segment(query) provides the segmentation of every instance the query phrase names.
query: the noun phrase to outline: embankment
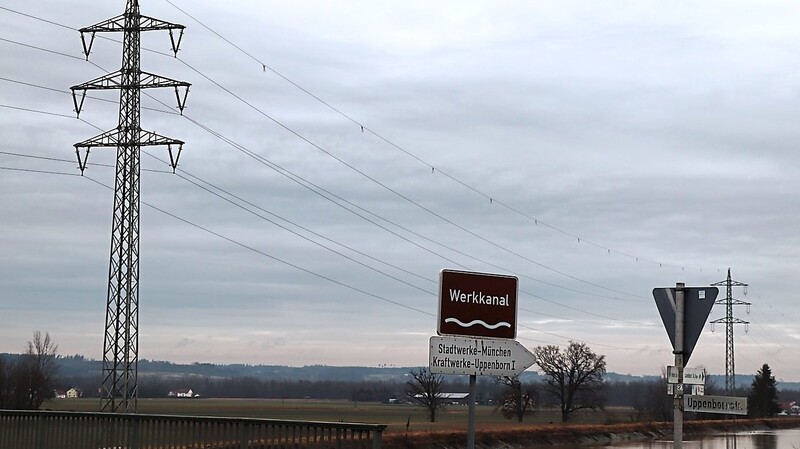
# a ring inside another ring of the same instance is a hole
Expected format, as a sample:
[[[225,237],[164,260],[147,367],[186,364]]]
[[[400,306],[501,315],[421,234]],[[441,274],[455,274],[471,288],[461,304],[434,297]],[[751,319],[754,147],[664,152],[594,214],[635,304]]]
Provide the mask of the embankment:
[[[604,444],[619,441],[633,441],[672,437],[673,428],[671,423],[632,423],[601,425],[591,424],[539,424],[495,431],[479,431],[476,436],[476,449],[523,449],[543,448],[562,445],[581,445]],[[684,423],[684,435],[716,434],[735,431],[760,430],[800,427],[800,418],[785,417],[766,419],[744,419],[689,421]],[[449,432],[436,432],[386,435],[383,440],[383,448],[390,449],[466,449],[466,432],[447,431]]]

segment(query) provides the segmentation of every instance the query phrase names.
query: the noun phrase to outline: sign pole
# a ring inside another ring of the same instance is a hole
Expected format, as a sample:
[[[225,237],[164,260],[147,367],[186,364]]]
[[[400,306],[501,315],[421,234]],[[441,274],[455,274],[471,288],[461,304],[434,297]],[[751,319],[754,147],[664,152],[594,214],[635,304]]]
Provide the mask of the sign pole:
[[[674,350],[675,362],[678,377],[673,399],[674,415],[674,439],[673,449],[682,449],[683,425],[683,413],[681,408],[683,399],[683,379],[684,361],[683,350],[685,314],[685,310],[684,283],[676,283],[676,293],[675,298],[676,304]]]
[[[476,375],[470,375],[469,379],[468,414],[468,422],[467,449],[475,449],[475,421],[476,407],[475,403],[476,389]]]

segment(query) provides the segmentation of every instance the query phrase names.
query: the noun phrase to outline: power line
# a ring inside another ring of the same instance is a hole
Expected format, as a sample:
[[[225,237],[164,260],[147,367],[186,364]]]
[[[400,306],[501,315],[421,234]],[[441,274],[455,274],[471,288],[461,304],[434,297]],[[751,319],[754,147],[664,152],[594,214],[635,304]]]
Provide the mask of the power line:
[[[29,108],[15,106],[4,104],[0,104],[0,107],[8,109],[34,113],[46,115],[55,116],[66,118],[74,119],[74,117],[70,115],[52,112],[42,111],[37,110]]]
[[[643,324],[639,323],[622,320],[605,315],[595,313],[582,309],[569,306],[562,303],[550,300],[521,288],[520,292],[527,294],[536,299],[538,299],[566,309],[609,320],[613,322],[619,322],[639,326]],[[189,117],[187,117],[190,121],[211,133],[222,140],[236,147],[238,146],[240,151],[244,151],[248,154],[252,155],[253,153],[240,146],[234,142],[218,133],[193,120]],[[521,276],[556,287],[584,294],[595,296],[602,296],[572,289],[536,279],[529,276],[521,275]],[[457,252],[467,257],[475,258],[474,257],[450,247],[445,247]],[[510,270],[494,265],[503,271],[511,272],[514,270]],[[415,233],[417,235],[424,238],[429,241],[436,243],[435,241]],[[171,111],[158,110],[161,112],[175,114]],[[33,85],[29,83],[25,83],[34,87],[42,87],[44,86]],[[280,173],[285,174],[280,170],[284,170],[283,168],[278,166],[279,170]],[[368,213],[375,215],[365,209],[358,207]],[[488,262],[476,259],[484,263],[492,265]],[[558,317],[567,320],[573,320],[570,318]],[[156,101],[164,105],[160,100],[154,99]],[[389,222],[396,226],[400,226],[393,222]],[[606,297],[612,299],[616,299],[618,298]],[[376,217],[383,219],[383,218],[376,215]],[[311,181],[303,180],[307,183]],[[13,82],[16,80],[9,80]],[[408,231],[405,227],[404,229]],[[259,157],[257,158],[264,159]],[[326,191],[327,193],[331,192]]]
[[[0,154],[17,157],[56,162],[73,164],[76,160],[70,159],[56,158],[44,156],[26,154],[2,151],[0,151]],[[172,171],[149,169],[142,168],[142,171],[166,174],[172,174]],[[114,168],[114,165],[97,163],[89,163],[86,165],[91,166],[107,168]],[[43,111],[30,110],[25,112],[32,112],[43,113]],[[77,176],[81,176],[77,173],[72,173]],[[71,115],[69,118],[72,119]]]
[[[51,171],[46,170],[28,169],[13,167],[0,166],[0,170],[13,171],[34,173],[54,175],[71,176],[81,176],[75,173],[70,173]]]
[[[70,91],[40,85],[28,82],[13,79],[0,76],[0,80],[16,84],[39,89],[53,92],[67,95],[71,95]],[[141,109],[170,114],[179,115],[179,113],[173,111],[142,106]],[[117,104],[117,101],[105,98],[88,95],[85,97],[93,100],[115,104]],[[67,115],[66,117],[75,119],[75,115]],[[37,111],[31,110],[35,112]]]
[[[523,289],[519,291],[528,295],[534,298],[547,302],[556,306],[568,309],[577,312],[609,320],[613,322],[618,322],[640,326],[643,324],[627,321],[601,314],[591,312],[584,309],[575,308],[562,303],[551,300]],[[529,276],[521,275],[522,277],[526,277],[555,287],[562,288],[568,290],[590,295],[595,296],[599,296],[601,295],[592,294],[572,289],[536,279]],[[217,136],[227,143],[237,146],[238,144],[228,139],[221,135]],[[186,118],[210,132],[215,133],[213,130],[211,130],[203,125],[196,122],[189,117]],[[445,248],[451,249],[467,257],[475,258],[474,257],[453,248],[447,247]],[[506,272],[511,272],[514,270],[510,270],[497,266],[496,267]],[[436,242],[418,234],[421,238],[422,237],[431,242],[436,243]],[[567,320],[572,320],[571,318],[559,317],[559,318]],[[160,110],[162,112],[174,114],[173,112]],[[477,259],[482,262],[487,264],[492,265],[491,263]],[[368,213],[372,213],[360,207],[358,207]],[[396,226],[400,226],[393,222],[389,222]],[[156,101],[163,104],[160,100],[154,99]],[[33,87],[40,87],[42,86],[33,85]],[[249,151],[242,147],[241,150]],[[310,181],[304,180],[305,181],[310,183]],[[616,299],[614,298],[607,297],[611,299]],[[376,215],[379,218],[383,218]],[[83,119],[80,120],[84,121]],[[85,123],[89,124],[88,122]]]
[[[582,310],[576,309],[573,310],[580,311]],[[602,317],[602,315],[597,315],[600,316]],[[561,287],[563,286],[559,286],[557,287]],[[634,323],[632,324],[636,324],[638,323]]]
[[[48,49],[41,47],[23,43],[18,41],[8,39],[0,37],[0,41],[2,41],[29,48],[34,49],[45,52],[55,54],[61,56],[83,61],[83,58],[73,55],[61,52]]]
[[[71,175],[75,176],[75,174],[66,173],[50,172],[38,170],[21,170],[24,171],[28,171],[33,172],[50,174]],[[44,113],[48,115],[53,115],[60,116],[68,118],[73,118],[70,116],[66,116],[62,114],[53,114],[47,113],[43,111],[39,111],[28,109],[18,108],[29,112]],[[568,337],[552,333],[548,333],[531,327],[523,326],[530,329],[560,338],[568,339]],[[1,153],[8,154],[18,156],[27,156],[29,155],[15,154],[5,152]],[[615,347],[619,349],[632,350],[635,350],[631,348],[623,348]],[[55,159],[53,158],[47,158],[43,157],[39,159]],[[171,113],[173,112],[167,111],[161,111],[164,112]],[[601,346],[614,347],[607,345],[603,345]],[[752,336],[749,337],[755,341]],[[6,169],[6,167],[0,167],[1,168]],[[162,171],[163,174],[167,172]],[[63,162],[67,162],[65,159]]]
[[[257,249],[190,221],[144,201],[141,202],[147,206],[162,213],[213,235],[217,237],[264,256],[336,284],[359,292],[380,300],[431,316],[436,315],[398,302],[336,280],[328,276],[322,275],[266,253]],[[617,346],[570,337],[540,329],[520,322],[520,327],[564,340],[574,341],[611,349],[637,351],[635,348]],[[17,169],[23,171],[47,174],[53,174],[73,176],[81,176],[74,173],[66,173],[37,170]],[[9,155],[29,157],[46,160],[56,160],[60,162],[71,162],[66,160],[58,160],[54,158],[32,156],[13,153]],[[83,177],[108,189],[112,188],[88,176]],[[548,344],[553,343],[524,337],[519,339]],[[568,318],[553,316],[562,320],[579,321]],[[434,295],[435,293],[423,290],[423,292]],[[169,171],[158,171],[169,175]],[[210,189],[202,189],[212,193]],[[197,183],[190,183],[199,187]],[[523,307],[522,311],[529,311]],[[1,170],[7,167],[0,167]]]
[[[370,133],[380,140],[425,166],[433,172],[437,172],[445,177],[490,201],[493,204],[497,204],[533,222],[537,225],[541,225],[574,239],[579,243],[585,243],[607,251],[610,254],[615,254],[630,258],[638,262],[644,262],[656,265],[660,267],[666,266],[683,270],[687,267],[683,265],[671,264],[637,256],[630,253],[614,249],[560,228],[522,211],[515,207],[485,192],[453,175],[443,171],[390,139],[339,109],[301,85],[295,82],[260,59],[247,51],[183,9],[179,7],[169,0],[164,1],[234,48],[254,61],[261,65],[263,71],[269,71],[352,123],[360,127],[361,131]],[[703,272],[703,267],[690,267]],[[719,268],[708,270],[720,272]]]
[[[205,232],[242,248],[316,277],[348,289],[403,308],[421,313],[430,316],[436,316],[434,314],[370,292],[343,282],[272,255],[263,251],[248,245],[179,216],[147,202],[143,201],[141,203],[163,214],[190,226]],[[84,178],[110,190],[113,190],[113,188],[84,174]]]
[[[637,350],[633,348],[623,347],[578,339],[547,331],[521,323],[519,326],[536,332],[566,340],[576,341],[593,345],[612,349],[629,350]],[[45,160],[55,160],[61,162],[72,162],[74,161],[60,160],[53,158],[18,154],[14,153],[2,152],[5,154],[16,156],[30,157]],[[76,176],[80,176],[73,173],[66,173],[52,172],[40,170],[32,170],[18,169],[21,171],[26,171],[50,174],[59,174]],[[580,322],[581,321],[568,318],[549,315],[549,316],[563,320]],[[191,182],[184,177],[181,178],[198,187],[203,188],[199,184]],[[541,313],[531,311],[527,309],[521,308],[524,311],[542,315]],[[435,295],[436,293],[424,290],[421,290],[425,293]],[[208,189],[202,189],[217,196],[217,194]],[[336,253],[351,260],[352,259],[338,252]],[[165,171],[158,171],[161,173],[165,173],[169,174],[171,172]],[[390,277],[403,283],[403,281],[388,275]],[[544,341],[532,340],[543,343],[549,343]],[[232,202],[230,203],[240,207],[242,206]],[[245,246],[249,248],[249,246],[241,244],[240,246]],[[164,212],[163,210],[157,208],[159,211]],[[269,220],[272,224],[277,224]],[[416,286],[410,285],[413,287],[418,288]],[[90,180],[97,182],[91,178]],[[217,235],[213,231],[212,234]],[[105,187],[110,188],[110,187],[104,185]],[[600,323],[592,323],[595,324],[602,324]],[[182,219],[181,219],[181,221],[187,221]],[[279,227],[286,228],[279,225]],[[373,267],[366,267],[372,269],[372,268]],[[226,238],[226,240],[232,240]],[[385,275],[385,273],[380,273]]]
[[[499,248],[518,256],[535,264],[541,267],[560,274],[566,277],[568,277],[580,282],[583,282],[597,287],[603,289],[616,292],[627,295],[633,296],[643,300],[644,297],[634,294],[618,290],[600,285],[569,274],[540,263],[536,261],[518,253],[507,249],[491,241],[471,232],[449,220],[443,217],[428,209],[424,209],[431,213],[456,226],[493,245]],[[270,119],[275,121],[272,117],[265,114],[257,108],[245,100],[234,93],[230,91],[212,79],[195,68],[184,61],[181,61],[186,65],[193,70],[219,87],[244,103],[248,105],[263,114]],[[585,294],[592,296],[602,297],[610,299],[625,301],[634,301],[630,299],[624,299],[605,295],[601,295],[585,292],[575,289],[573,289],[544,281],[528,276],[522,275],[535,281],[540,282],[559,288],[561,288],[578,293]],[[276,121],[276,123],[278,123],[285,128],[290,130],[293,133],[302,139],[306,141],[312,145],[320,149],[327,154],[330,154],[320,147],[301,136],[297,133],[292,130],[281,123]],[[189,120],[196,124],[198,124],[197,122],[192,120],[185,116]],[[412,203],[416,204],[421,207],[423,207],[417,203],[416,203],[409,199]],[[501,268],[496,265],[488,263],[489,265]],[[439,243],[427,238],[426,239],[438,244]],[[391,223],[396,226],[400,226],[395,223]],[[460,264],[456,264],[460,267],[464,266]],[[404,230],[409,231],[406,227]],[[162,105],[164,103],[159,101]],[[367,177],[369,175],[363,174]],[[398,193],[401,197],[403,195]],[[100,67],[96,65],[96,63],[95,66]],[[335,158],[335,156],[331,156]]]
[[[503,246],[464,227],[392,188],[340,158],[273,117],[232,91],[183,60],[179,58],[182,63],[213,84],[271,121],[323,153],[379,186],[428,213],[465,232],[495,247],[529,262],[542,268],[571,279],[594,287],[629,296],[641,298],[639,295],[605,286],[570,274],[546,265]],[[19,13],[28,17],[39,19],[35,16]],[[57,24],[45,19],[40,19],[47,23]],[[49,50],[31,46],[33,48],[45,51]],[[58,51],[53,53],[60,54]]]
[[[298,138],[351,170],[403,200],[460,230],[499,249],[529,262],[539,267],[576,281],[601,289],[633,297],[642,298],[640,295],[605,286],[567,273],[544,264],[513,250],[505,247],[477,233],[434,211],[384,183],[330,152],[292,128],[263,111],[259,108],[186,62],[179,58],[182,63],[213,84],[269,120]]]
[[[274,123],[283,128],[300,139],[384,189],[426,212],[467,233],[499,249],[523,259],[542,268],[571,279],[597,288],[641,299],[643,296],[605,286],[579,277],[551,267],[501,245],[466,228],[447,218],[383,183],[340,158],[331,153],[293,129],[263,111],[254,105],[197,69],[182,59],[177,58],[186,66],[222,90],[240,101]],[[33,47],[41,50],[48,51],[41,48]]]

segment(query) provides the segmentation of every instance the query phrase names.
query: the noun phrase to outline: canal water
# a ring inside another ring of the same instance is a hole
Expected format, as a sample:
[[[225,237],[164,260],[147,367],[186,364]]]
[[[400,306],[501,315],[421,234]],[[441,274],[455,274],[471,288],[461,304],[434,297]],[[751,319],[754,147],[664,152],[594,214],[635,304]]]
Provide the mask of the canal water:
[[[800,429],[782,429],[779,430],[749,431],[697,438],[686,437],[683,442],[683,448],[690,449],[800,449]],[[625,443],[603,446],[614,449],[673,449],[673,441],[669,440],[660,440],[632,443]]]

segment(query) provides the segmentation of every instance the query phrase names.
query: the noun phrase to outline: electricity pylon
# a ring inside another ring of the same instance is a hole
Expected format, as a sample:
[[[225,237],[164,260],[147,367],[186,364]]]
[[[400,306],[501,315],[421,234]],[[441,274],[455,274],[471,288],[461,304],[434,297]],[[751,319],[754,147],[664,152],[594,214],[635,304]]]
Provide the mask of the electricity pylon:
[[[732,297],[732,287],[736,286],[744,287],[744,293],[747,293],[747,284],[732,280],[729,267],[727,274],[727,279],[710,285],[715,286],[726,286],[726,298],[716,300],[716,305],[723,304],[726,306],[726,317],[711,321],[712,329],[714,324],[726,324],[726,391],[731,391],[735,389],[735,370],[733,329],[735,324],[745,324],[747,330],[749,322],[733,317],[733,305],[744,305],[748,306],[748,314],[750,303],[739,300]]]
[[[139,246],[140,208],[140,151],[142,146],[167,145],[172,169],[176,169],[184,142],[140,129],[140,106],[141,88],[174,87],[179,109],[182,113],[190,84],[141,71],[140,66],[140,31],[169,30],[173,53],[177,55],[185,26],[140,15],[139,0],[128,0],[124,14],[79,30],[87,61],[97,32],[122,32],[123,38],[122,69],[87,82],[71,87],[75,111],[79,115],[88,90],[116,89],[120,91],[119,116],[118,127],[74,145],[82,176],[90,150],[95,147],[117,147],[115,184],[103,355],[103,382],[101,398],[102,411],[110,412],[136,412],[138,391]]]

